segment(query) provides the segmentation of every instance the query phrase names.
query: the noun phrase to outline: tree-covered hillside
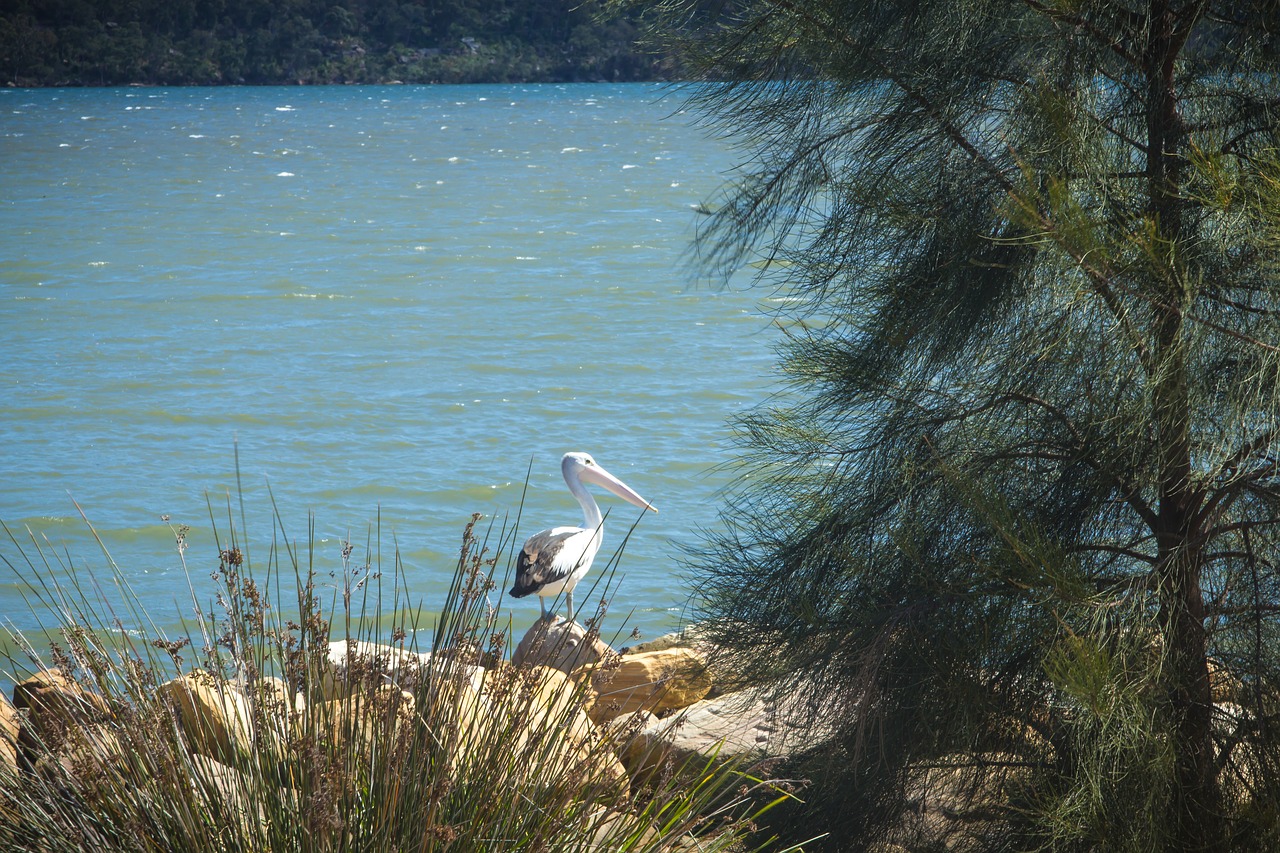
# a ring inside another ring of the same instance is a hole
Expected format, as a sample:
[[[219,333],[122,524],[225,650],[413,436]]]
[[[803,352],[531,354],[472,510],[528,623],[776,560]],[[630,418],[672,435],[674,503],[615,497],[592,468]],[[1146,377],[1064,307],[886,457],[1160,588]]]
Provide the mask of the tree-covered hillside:
[[[320,83],[568,81],[654,79],[664,76],[662,60],[642,53],[635,45],[635,24],[627,18],[598,19],[594,0],[244,0],[11,0],[0,14],[0,81],[18,86],[158,84],[171,85]]]

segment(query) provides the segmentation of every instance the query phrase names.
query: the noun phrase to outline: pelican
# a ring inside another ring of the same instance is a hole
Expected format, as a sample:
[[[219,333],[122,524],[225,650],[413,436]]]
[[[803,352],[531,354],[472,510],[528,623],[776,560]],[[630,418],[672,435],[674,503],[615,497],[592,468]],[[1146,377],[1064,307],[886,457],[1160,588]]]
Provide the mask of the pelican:
[[[568,619],[573,620],[573,589],[589,570],[603,539],[603,518],[596,501],[584,485],[583,481],[602,486],[623,499],[641,508],[657,512],[655,508],[625,484],[602,467],[587,453],[571,452],[564,455],[561,464],[562,474],[569,489],[582,507],[584,518],[583,527],[559,526],[536,533],[526,541],[518,557],[515,582],[509,593],[514,599],[537,593],[544,621],[549,618],[545,600],[564,592],[566,596]]]

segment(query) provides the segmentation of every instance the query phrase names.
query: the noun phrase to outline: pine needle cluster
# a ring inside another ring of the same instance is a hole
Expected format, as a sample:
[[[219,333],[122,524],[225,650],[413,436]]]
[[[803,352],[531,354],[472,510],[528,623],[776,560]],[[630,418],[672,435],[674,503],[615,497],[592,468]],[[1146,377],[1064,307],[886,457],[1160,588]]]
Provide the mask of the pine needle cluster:
[[[695,248],[706,272],[730,276],[748,265],[780,297],[782,393],[738,421],[744,475],[718,527],[692,559],[702,611],[746,682],[791,682],[844,731],[839,750],[825,751],[830,801],[802,819],[830,820],[853,847],[883,840],[918,848],[945,841],[911,822],[944,767],[974,783],[950,790],[950,813],[968,815],[964,845],[994,849],[1221,849],[1225,843],[1264,849],[1280,843],[1277,733],[1280,495],[1280,216],[1279,10],[1270,2],[886,2],[751,0],[726,4],[667,2],[668,33],[706,76],[685,92],[708,126],[740,146],[740,166],[709,210]]]

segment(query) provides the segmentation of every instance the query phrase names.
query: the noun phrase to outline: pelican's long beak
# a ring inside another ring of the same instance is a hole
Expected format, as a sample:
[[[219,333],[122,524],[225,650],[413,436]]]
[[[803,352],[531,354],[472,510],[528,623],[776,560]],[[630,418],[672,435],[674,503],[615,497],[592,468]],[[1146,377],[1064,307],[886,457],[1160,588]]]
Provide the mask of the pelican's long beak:
[[[624,483],[597,464],[590,467],[584,467],[580,475],[581,479],[590,481],[607,489],[619,497],[638,507],[657,513],[657,509]]]

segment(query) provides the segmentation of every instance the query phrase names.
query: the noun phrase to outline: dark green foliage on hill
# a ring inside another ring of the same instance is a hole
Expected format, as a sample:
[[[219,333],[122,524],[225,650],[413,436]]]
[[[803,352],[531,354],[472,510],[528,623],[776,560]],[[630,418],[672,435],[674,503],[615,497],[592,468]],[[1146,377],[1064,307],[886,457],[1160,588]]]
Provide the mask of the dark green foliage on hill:
[[[163,85],[425,82],[541,82],[656,79],[660,74],[658,61],[635,48],[635,25],[628,16],[600,20],[595,3],[576,0],[279,0],[16,0],[0,14],[0,81],[19,86],[156,84]]]

